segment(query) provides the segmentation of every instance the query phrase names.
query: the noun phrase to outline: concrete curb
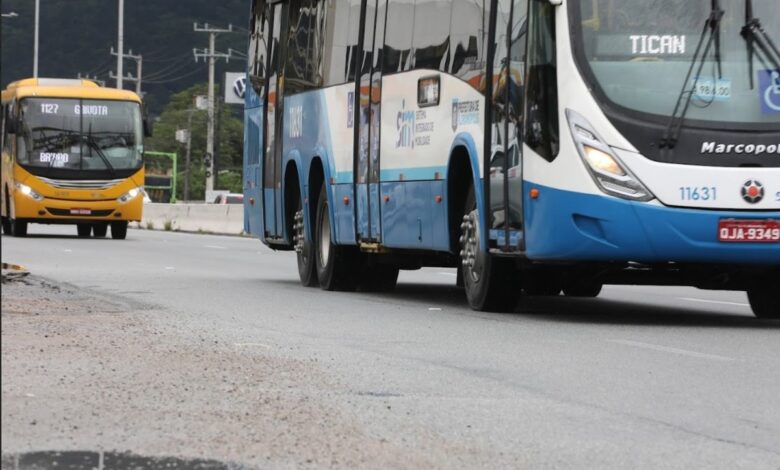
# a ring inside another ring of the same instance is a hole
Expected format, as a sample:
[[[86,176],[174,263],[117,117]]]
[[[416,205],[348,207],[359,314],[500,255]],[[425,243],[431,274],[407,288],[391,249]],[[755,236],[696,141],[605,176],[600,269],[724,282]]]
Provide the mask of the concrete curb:
[[[196,233],[205,233],[239,235],[243,233],[243,205],[235,204],[172,204],[148,203],[144,206],[142,221],[139,227],[144,229],[178,231]]]

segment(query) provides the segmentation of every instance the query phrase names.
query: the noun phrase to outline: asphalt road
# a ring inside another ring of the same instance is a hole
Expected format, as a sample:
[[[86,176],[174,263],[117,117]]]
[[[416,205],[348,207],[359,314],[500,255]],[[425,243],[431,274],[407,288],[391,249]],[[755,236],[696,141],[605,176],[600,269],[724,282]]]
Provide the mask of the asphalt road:
[[[512,314],[489,314],[470,311],[450,269],[429,269],[401,274],[397,290],[391,294],[331,293],[299,286],[293,253],[273,253],[258,241],[245,238],[131,230],[126,241],[77,239],[73,227],[32,226],[28,239],[2,238],[2,261],[21,264],[41,276],[157,307],[154,320],[177,329],[183,337],[206,335],[258,354],[316,362],[316,367],[351,391],[333,397],[342,411],[355,418],[365,432],[404,448],[439,446],[474,458],[452,461],[493,468],[721,468],[780,469],[780,322],[754,319],[744,293],[661,287],[606,287],[599,299],[527,299]]]

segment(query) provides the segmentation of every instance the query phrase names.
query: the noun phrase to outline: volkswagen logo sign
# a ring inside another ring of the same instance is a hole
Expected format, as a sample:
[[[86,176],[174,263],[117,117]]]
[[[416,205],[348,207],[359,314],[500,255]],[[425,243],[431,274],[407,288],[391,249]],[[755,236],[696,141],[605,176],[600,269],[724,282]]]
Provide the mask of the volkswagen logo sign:
[[[233,82],[233,91],[238,98],[244,99],[245,95],[246,87],[246,77],[240,77]]]
[[[761,201],[765,194],[765,190],[763,185],[759,181],[755,180],[747,180],[743,185],[741,189],[741,194],[743,199],[747,202],[751,204],[755,204]]]

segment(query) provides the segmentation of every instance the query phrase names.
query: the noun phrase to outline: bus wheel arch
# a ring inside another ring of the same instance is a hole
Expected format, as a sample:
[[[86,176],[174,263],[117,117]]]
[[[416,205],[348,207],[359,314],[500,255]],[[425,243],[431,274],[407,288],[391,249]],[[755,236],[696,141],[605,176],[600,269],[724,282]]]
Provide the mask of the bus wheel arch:
[[[448,225],[450,236],[450,248],[452,253],[457,254],[460,250],[459,236],[463,213],[470,186],[476,184],[477,179],[473,173],[472,168],[471,159],[468,150],[463,146],[457,146],[453,148],[450,156],[447,177]]]

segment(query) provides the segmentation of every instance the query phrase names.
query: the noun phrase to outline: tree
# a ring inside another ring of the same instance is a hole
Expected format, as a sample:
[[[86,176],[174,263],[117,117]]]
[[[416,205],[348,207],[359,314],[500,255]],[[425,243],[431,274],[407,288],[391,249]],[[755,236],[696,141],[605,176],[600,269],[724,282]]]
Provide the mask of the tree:
[[[183,199],[184,178],[186,178],[185,145],[175,141],[176,130],[187,128],[189,116],[192,115],[191,146],[190,199],[201,200],[205,197],[205,175],[204,158],[206,151],[207,111],[195,110],[195,96],[207,94],[207,84],[201,83],[173,95],[170,101],[154,124],[153,137],[146,140],[146,150],[178,153],[178,172],[177,199]],[[235,108],[221,103],[218,106],[217,121],[218,119],[216,143],[218,144],[215,157],[218,171],[215,181],[215,189],[224,189],[233,192],[242,192],[241,176],[243,144],[243,123]],[[214,96],[221,97],[218,85]]]

